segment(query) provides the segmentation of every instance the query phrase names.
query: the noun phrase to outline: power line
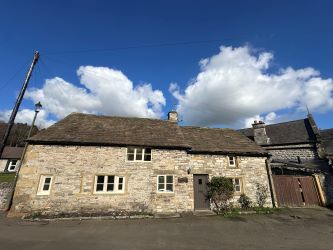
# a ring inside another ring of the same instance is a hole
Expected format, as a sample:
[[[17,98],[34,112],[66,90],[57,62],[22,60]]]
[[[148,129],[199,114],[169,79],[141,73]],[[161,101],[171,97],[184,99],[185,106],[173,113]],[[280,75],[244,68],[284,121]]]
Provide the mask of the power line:
[[[111,51],[124,50],[133,49],[150,48],[167,47],[183,45],[203,44],[207,43],[222,42],[222,40],[220,39],[215,39],[217,40],[212,40],[192,41],[183,42],[171,43],[149,44],[143,45],[128,46],[122,47],[109,48],[97,49],[92,49],[76,50],[59,52],[49,53],[48,53],[43,54],[49,56],[52,55],[59,55],[74,54],[85,53],[102,52]],[[229,39],[223,39],[223,41],[227,40],[231,40]]]
[[[4,89],[10,82],[11,81],[21,72],[30,60],[31,59],[27,60],[23,63],[25,64],[20,65],[22,66],[20,67],[16,70],[12,76],[5,81],[4,81],[2,85],[0,85],[0,90]]]

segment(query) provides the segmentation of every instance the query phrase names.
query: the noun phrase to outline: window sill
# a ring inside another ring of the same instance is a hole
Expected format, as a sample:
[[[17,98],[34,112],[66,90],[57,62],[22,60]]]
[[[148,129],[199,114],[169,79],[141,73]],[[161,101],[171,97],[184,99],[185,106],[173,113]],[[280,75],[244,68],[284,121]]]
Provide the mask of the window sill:
[[[133,161],[125,160],[126,163],[152,163],[152,161]]]
[[[173,195],[176,193],[174,192],[161,192],[157,191],[157,194],[166,195]]]
[[[126,192],[93,192],[93,195],[122,195],[126,194]]]

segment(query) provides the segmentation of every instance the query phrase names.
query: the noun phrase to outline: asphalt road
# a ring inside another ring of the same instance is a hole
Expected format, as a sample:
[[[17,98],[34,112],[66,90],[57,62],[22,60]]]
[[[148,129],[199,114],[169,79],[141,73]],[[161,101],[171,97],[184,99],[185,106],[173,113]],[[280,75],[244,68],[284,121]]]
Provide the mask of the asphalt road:
[[[203,217],[188,216],[183,218],[165,219],[110,220],[68,221],[34,222],[24,221],[0,217],[0,249],[81,249],[193,249],[333,249],[333,210],[321,208],[314,209],[290,209],[271,215],[250,215],[227,218],[215,216]]]

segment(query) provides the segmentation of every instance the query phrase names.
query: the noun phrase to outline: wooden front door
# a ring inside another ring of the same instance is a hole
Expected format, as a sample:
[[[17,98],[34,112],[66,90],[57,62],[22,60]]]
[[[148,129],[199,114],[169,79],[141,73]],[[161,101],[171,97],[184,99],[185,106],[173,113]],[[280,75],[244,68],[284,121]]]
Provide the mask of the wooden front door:
[[[194,176],[193,174],[194,202],[194,209],[197,210],[209,209],[210,207],[210,203],[208,199],[207,198],[207,191],[208,175],[204,174],[195,174]]]
[[[278,205],[282,207],[293,207],[312,206],[316,206],[320,205],[319,199],[314,180],[312,176],[299,176],[277,175],[273,175],[273,180],[277,198]]]

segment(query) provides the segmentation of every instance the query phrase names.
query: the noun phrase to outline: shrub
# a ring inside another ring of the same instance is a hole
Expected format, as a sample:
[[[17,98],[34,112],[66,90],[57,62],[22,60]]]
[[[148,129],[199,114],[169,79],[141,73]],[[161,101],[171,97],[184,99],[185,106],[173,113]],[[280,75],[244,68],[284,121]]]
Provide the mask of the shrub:
[[[234,189],[233,184],[231,179],[223,177],[213,177],[209,183],[207,183],[208,189],[208,191],[207,198],[211,200],[215,207],[214,210],[217,214],[223,214],[227,211],[230,210],[230,205],[228,201],[233,197]]]
[[[238,202],[239,202],[242,209],[248,209],[250,208],[252,203],[250,199],[247,195],[243,194],[241,194],[239,200],[238,198]]]
[[[267,186],[264,185],[259,183],[256,183],[256,194],[257,202],[258,206],[262,208],[265,205],[267,197],[268,197],[268,190]]]

